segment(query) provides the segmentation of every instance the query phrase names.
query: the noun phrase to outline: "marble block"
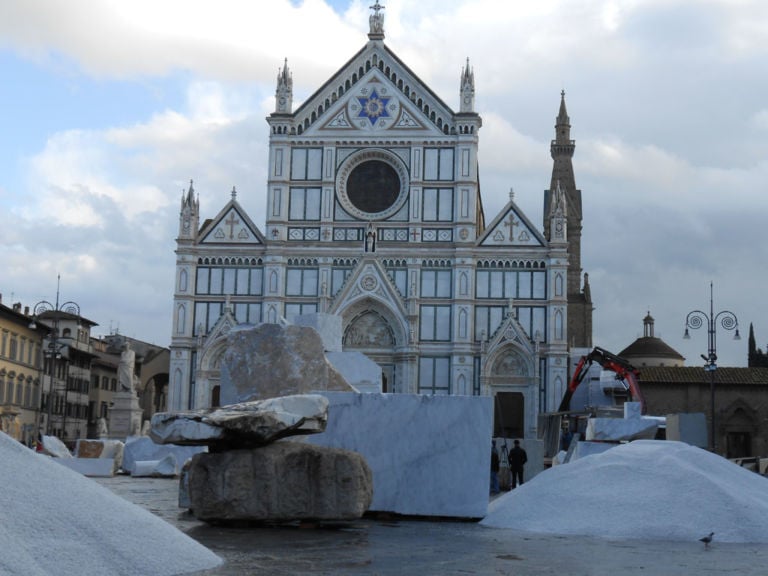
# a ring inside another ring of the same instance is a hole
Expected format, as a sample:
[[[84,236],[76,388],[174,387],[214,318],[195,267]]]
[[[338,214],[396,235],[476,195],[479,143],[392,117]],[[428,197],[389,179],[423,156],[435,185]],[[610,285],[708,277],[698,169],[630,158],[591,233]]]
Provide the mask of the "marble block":
[[[42,438],[42,453],[46,454],[55,458],[73,458],[73,456],[67,447],[58,437],[43,435]]]
[[[592,455],[602,453],[619,445],[616,443],[583,441],[576,441],[573,452],[568,462],[572,462],[581,458]]]
[[[314,328],[293,325],[261,324],[254,327],[234,328],[228,335],[227,346],[221,360],[221,405],[227,405],[262,399],[330,390],[353,390],[350,386],[325,358],[323,342]]]
[[[326,352],[341,352],[343,335],[342,320],[341,316],[324,313],[317,313],[294,316],[293,325],[300,326],[310,327],[316,330],[321,338],[324,348]]]
[[[654,439],[658,428],[658,423],[655,419],[637,418],[590,418],[587,423],[587,427],[585,435],[585,440],[590,441],[629,441],[639,439]]]
[[[666,415],[666,436],[667,440],[675,440],[684,442],[688,444],[702,448],[707,448],[708,444],[708,433],[705,413],[678,413]]]
[[[134,477],[176,477],[179,473],[177,462],[173,454],[169,454],[160,460],[140,461],[135,462],[134,468],[131,474]]]
[[[351,351],[349,352],[326,352],[326,358],[331,364],[352,387],[358,392],[370,393],[374,392],[378,393],[382,392],[382,370],[380,366],[361,352]]]
[[[200,520],[219,523],[234,522],[289,522],[305,520],[335,521],[360,518],[370,505],[372,494],[371,471],[360,454],[351,451],[285,440],[259,448],[234,450],[199,455],[192,459],[188,473],[188,494],[193,515]]]
[[[115,475],[118,468],[114,458],[55,458],[56,462],[87,477],[111,477]]]
[[[180,446],[172,444],[155,444],[150,437],[137,436],[128,438],[124,448],[122,471],[132,475],[137,461],[156,460],[160,460],[169,454],[173,454],[178,463],[184,463],[193,456],[198,453],[207,451],[207,448],[203,446]]]
[[[88,439],[78,439],[76,445],[75,456],[78,458],[110,458],[115,460],[116,465],[116,469],[120,469],[122,466],[124,443],[116,440]]]
[[[328,411],[328,401],[324,396],[317,394],[307,394],[282,397],[231,405],[213,409],[188,412],[166,412],[153,415],[150,437],[159,444],[200,445],[217,446],[216,450],[260,446],[288,436],[319,433],[325,429]]]
[[[369,394],[326,392],[330,404],[327,428],[324,433],[307,437],[305,441],[315,444],[351,450],[362,454],[372,471],[374,492],[370,510],[417,516],[480,518],[487,514],[489,483],[490,455],[493,415],[492,397],[482,396],[434,396],[403,394]]]

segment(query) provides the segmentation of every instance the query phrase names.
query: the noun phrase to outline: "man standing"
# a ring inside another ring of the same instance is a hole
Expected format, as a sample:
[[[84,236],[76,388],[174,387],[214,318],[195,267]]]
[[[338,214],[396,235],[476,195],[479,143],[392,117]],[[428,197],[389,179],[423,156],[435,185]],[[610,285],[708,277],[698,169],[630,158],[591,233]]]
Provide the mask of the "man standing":
[[[511,475],[512,489],[516,488],[519,478],[519,484],[523,485],[524,466],[527,461],[527,452],[520,446],[520,442],[516,439],[514,442],[514,446],[509,452],[508,459]]]
[[[498,454],[496,450],[495,440],[492,440],[491,455],[491,466],[490,487],[490,491],[493,495],[499,493],[499,483],[498,474],[500,466],[500,462]]]

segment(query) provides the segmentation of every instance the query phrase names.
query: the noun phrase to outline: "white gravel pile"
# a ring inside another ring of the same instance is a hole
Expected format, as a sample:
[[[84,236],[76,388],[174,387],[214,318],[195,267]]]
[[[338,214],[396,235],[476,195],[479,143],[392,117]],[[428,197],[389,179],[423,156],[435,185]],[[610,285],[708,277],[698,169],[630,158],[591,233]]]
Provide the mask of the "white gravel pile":
[[[53,461],[50,457],[36,453],[0,432],[0,551],[0,574],[11,576],[42,576],[70,574],[80,576],[168,576],[208,569],[221,564],[222,560],[212,552],[174,527],[140,507],[128,502],[91,480]]]
[[[523,485],[491,502],[487,516],[480,522],[484,526],[553,534],[592,536],[621,540],[628,539],[693,541],[713,531],[717,542],[747,543],[768,542],[768,479],[738,466],[709,452],[680,442],[647,440],[636,441],[544,471]]]

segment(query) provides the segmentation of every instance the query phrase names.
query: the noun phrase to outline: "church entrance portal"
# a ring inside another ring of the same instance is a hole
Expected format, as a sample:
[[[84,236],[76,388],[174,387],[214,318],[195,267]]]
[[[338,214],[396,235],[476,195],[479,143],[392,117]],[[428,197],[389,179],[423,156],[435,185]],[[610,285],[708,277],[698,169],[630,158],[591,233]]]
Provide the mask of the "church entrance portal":
[[[378,312],[371,310],[366,310],[354,317],[347,326],[344,332],[343,347],[344,351],[360,351],[380,366],[382,370],[382,391],[391,393],[397,391],[395,378],[396,370],[394,359],[395,338],[392,328],[387,320]]]
[[[494,401],[494,437],[517,438],[524,438],[525,413],[524,404],[524,394],[517,392],[497,392]]]

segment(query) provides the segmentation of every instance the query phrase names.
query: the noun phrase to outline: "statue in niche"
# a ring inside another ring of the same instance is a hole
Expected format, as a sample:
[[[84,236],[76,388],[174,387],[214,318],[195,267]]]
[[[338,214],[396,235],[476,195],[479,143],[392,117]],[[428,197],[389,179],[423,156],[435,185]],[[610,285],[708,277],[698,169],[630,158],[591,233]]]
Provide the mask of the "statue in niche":
[[[98,437],[103,438],[108,436],[108,429],[106,420],[104,417],[100,417],[97,424],[98,430]]]

